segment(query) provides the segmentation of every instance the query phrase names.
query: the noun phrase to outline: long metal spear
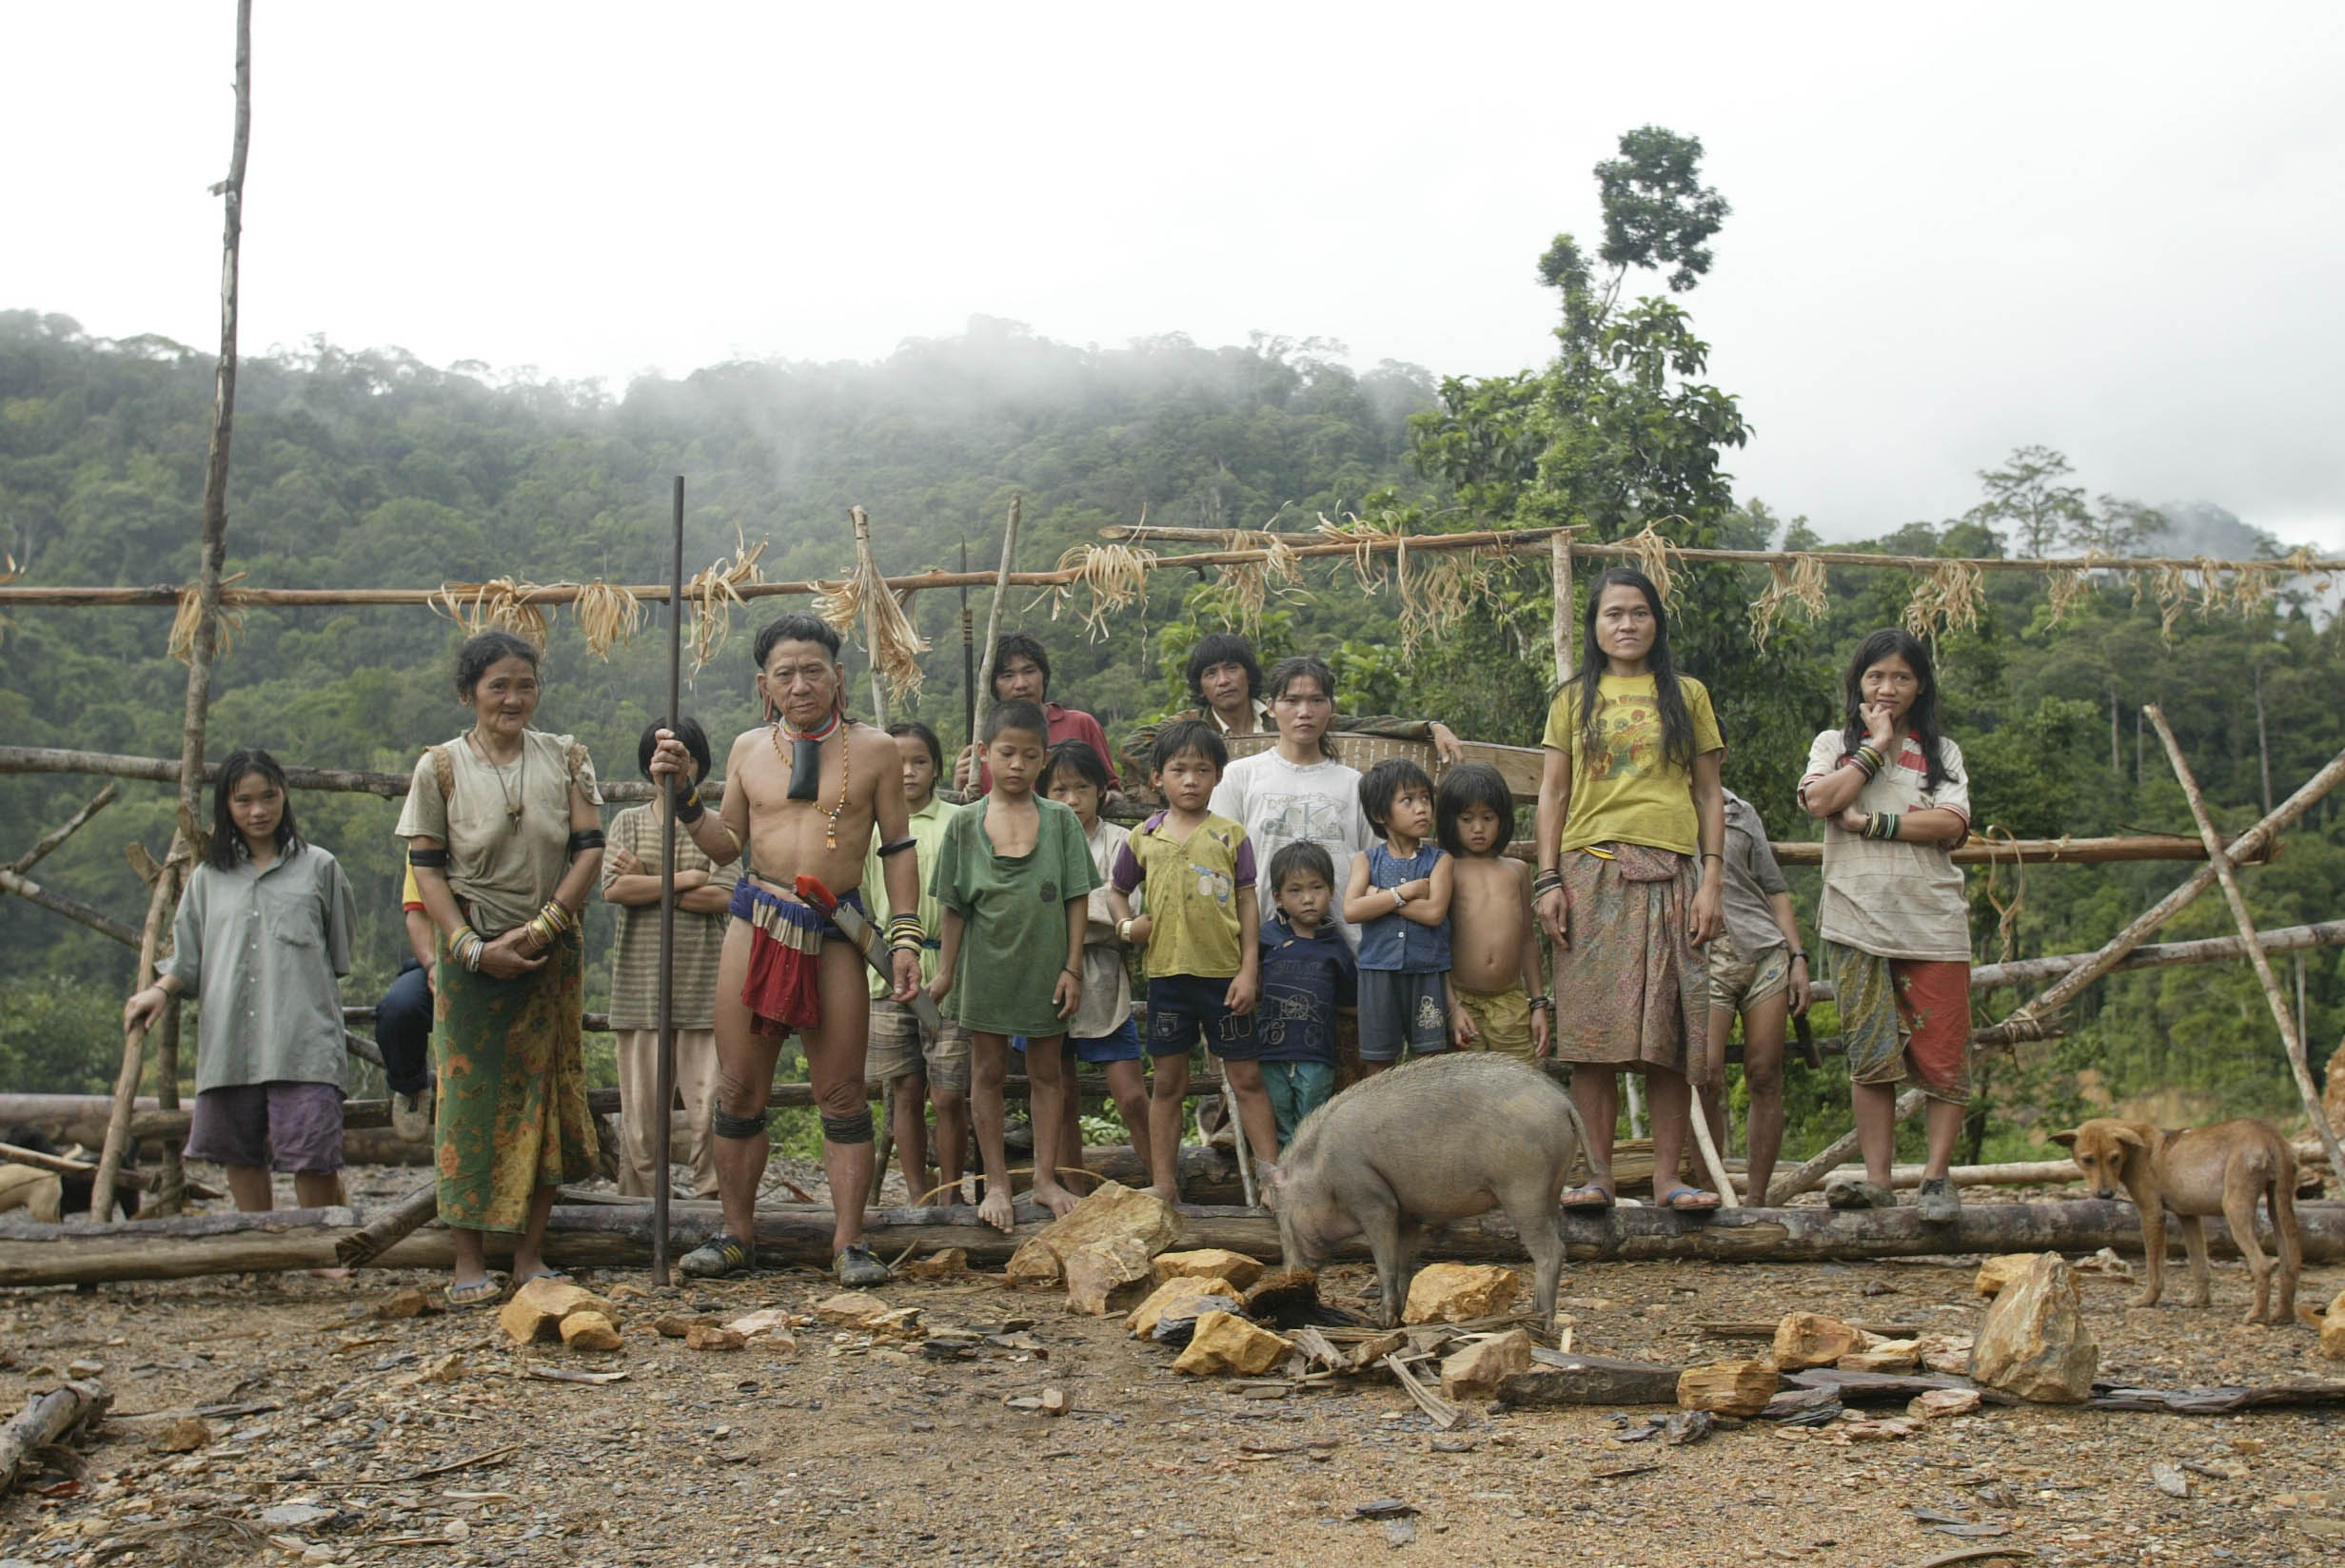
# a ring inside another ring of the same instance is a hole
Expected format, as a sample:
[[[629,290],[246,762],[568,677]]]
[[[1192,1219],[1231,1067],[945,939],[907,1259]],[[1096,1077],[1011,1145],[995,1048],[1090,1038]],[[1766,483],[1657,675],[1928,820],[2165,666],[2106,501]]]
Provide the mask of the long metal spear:
[[[657,1286],[669,1284],[669,1238],[673,1102],[676,1093],[673,1012],[673,970],[676,914],[676,867],[678,833],[676,774],[662,774],[660,799],[662,834],[656,1084],[652,1118],[654,1145],[652,1276]],[[679,474],[674,480],[665,724],[672,735],[680,726],[680,679],[685,479]]]

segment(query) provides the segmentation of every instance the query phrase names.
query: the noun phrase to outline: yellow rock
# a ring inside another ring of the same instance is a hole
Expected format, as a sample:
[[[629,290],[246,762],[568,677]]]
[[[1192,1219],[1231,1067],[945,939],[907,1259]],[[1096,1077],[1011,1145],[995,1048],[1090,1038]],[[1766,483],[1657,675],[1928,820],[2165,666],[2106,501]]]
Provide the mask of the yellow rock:
[[[1231,1374],[1256,1377],[1281,1362],[1291,1350],[1291,1342],[1240,1317],[1219,1310],[1206,1312],[1197,1321],[1195,1335],[1172,1364],[1173,1372],[1193,1375]]]
[[[1186,1276],[1176,1276],[1161,1284],[1133,1310],[1125,1320],[1128,1330],[1136,1338],[1146,1339],[1151,1337],[1163,1314],[1174,1304],[1207,1295],[1217,1295],[1238,1300],[1241,1292],[1224,1278],[1201,1279]]]
[[[909,1261],[897,1270],[900,1275],[911,1278],[932,1279],[952,1277],[968,1272],[968,1255],[965,1248],[950,1246],[925,1258]]]
[[[1154,1279],[1159,1284],[1183,1276],[1223,1280],[1241,1290],[1251,1286],[1263,1273],[1265,1264],[1247,1255],[1220,1247],[1160,1254],[1153,1261]]]
[[[1971,1375],[1975,1381],[2032,1401],[2079,1403],[2090,1398],[2093,1378],[2098,1366],[2098,1344],[2082,1314],[2080,1295],[2072,1268],[2055,1253],[2035,1256],[2028,1269],[2004,1287],[1988,1309],[1973,1349]]]
[[[571,1313],[561,1320],[559,1329],[562,1341],[570,1349],[585,1351],[615,1351],[624,1347],[621,1337],[604,1313],[589,1309],[581,1309]]]
[[[797,1347],[790,1312],[780,1307],[767,1307],[755,1310],[729,1320],[721,1325],[724,1331],[739,1336],[749,1346],[775,1351],[794,1351]]]
[[[1069,1309],[1094,1316],[1106,1316],[1113,1310],[1128,1306],[1146,1293],[1152,1274],[1150,1259],[1142,1244],[1132,1236],[1119,1236],[1088,1244],[1068,1254],[1062,1262]]]
[[[1920,1343],[1917,1339],[1880,1342],[1839,1358],[1835,1364],[1839,1369],[1883,1373],[1914,1370],[1920,1359]]]
[[[1927,1370],[1946,1375],[1968,1376],[1974,1336],[1969,1334],[1936,1334],[1921,1337],[1916,1343],[1921,1364]]]
[[[1472,1343],[1444,1358],[1440,1369],[1441,1393],[1450,1400],[1494,1400],[1502,1379],[1528,1369],[1532,1363],[1532,1343],[1527,1331],[1517,1328]]]
[[[1127,1237],[1137,1242],[1151,1258],[1172,1246],[1179,1235],[1179,1219],[1172,1207],[1150,1193],[1108,1181],[1080,1200],[1074,1208],[1047,1226],[1014,1255],[1009,1271],[1014,1285],[1029,1283],[1021,1274],[1020,1262],[1031,1247],[1040,1246],[1061,1262],[1087,1244]],[[1026,1266],[1040,1284],[1038,1261],[1029,1260]]]
[[[157,1452],[171,1454],[191,1453],[212,1441],[213,1434],[207,1424],[199,1418],[186,1417],[172,1421],[149,1439],[149,1446]]]
[[[1521,1282],[1512,1269],[1503,1265],[1476,1265],[1453,1264],[1432,1264],[1419,1271],[1409,1285],[1402,1317],[1403,1323],[1454,1323],[1499,1315],[1508,1310],[1519,1293]]]
[[[1779,1369],[1773,1360],[1764,1357],[1690,1366],[1680,1376],[1676,1399],[1681,1407],[1745,1418],[1754,1417],[1764,1410],[1780,1386]]]
[[[688,1328],[684,1338],[687,1348],[703,1351],[738,1351],[746,1347],[746,1340],[743,1334],[736,1330],[706,1323],[693,1323]]]
[[[1868,1337],[1861,1330],[1843,1321],[1822,1314],[1802,1312],[1789,1314],[1780,1321],[1773,1343],[1773,1357],[1779,1368],[1786,1372],[1837,1364],[1841,1358],[1862,1348]]]
[[[815,1316],[827,1323],[850,1326],[869,1325],[892,1310],[885,1302],[865,1292],[838,1293],[818,1303],[814,1309]]]
[[[574,1313],[589,1311],[601,1314],[608,1326],[617,1327],[621,1315],[607,1300],[570,1283],[541,1278],[525,1283],[500,1310],[498,1323],[517,1345],[558,1337],[562,1323]]]
[[[1910,1416],[1924,1420],[1940,1419],[1972,1413],[1980,1409],[1981,1400],[1976,1389],[1961,1388],[1941,1388],[1927,1391],[1909,1401],[1906,1412]]]
[[[2039,1255],[2034,1253],[1995,1255],[1981,1262],[1974,1285],[1976,1296],[1984,1299],[1994,1298],[2015,1279],[2025,1272]]]
[[[1038,1234],[1021,1244],[1010,1259],[1004,1270],[1007,1283],[1015,1288],[1036,1289],[1054,1289],[1061,1284],[1063,1276],[1059,1253]]]

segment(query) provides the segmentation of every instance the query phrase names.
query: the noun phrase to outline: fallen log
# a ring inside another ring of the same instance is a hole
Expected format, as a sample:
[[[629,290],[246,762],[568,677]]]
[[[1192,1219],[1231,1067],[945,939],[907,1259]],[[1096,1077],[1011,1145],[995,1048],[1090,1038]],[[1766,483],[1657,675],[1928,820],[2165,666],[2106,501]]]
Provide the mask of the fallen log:
[[[357,1267],[372,1263],[384,1252],[437,1216],[437,1178],[432,1179],[354,1232],[335,1243],[336,1262],[345,1267]]]
[[[1562,1218],[1568,1254],[1576,1262],[1684,1260],[1776,1264],[2025,1251],[2088,1254],[2105,1247],[2138,1255],[2140,1228],[2133,1206],[2119,1201],[2070,1200],[1966,1207],[1955,1225],[1927,1225],[1916,1210],[1744,1209],[1716,1212],[1706,1223],[1644,1205]],[[359,1226],[352,1210],[335,1207],[60,1228],[0,1220],[0,1288],[333,1267],[336,1244]],[[975,1264],[997,1265],[1046,1224],[1044,1211],[1021,1204],[1016,1229],[1008,1235],[978,1223],[974,1207],[895,1208],[869,1213],[874,1246],[886,1255],[963,1247]],[[649,1206],[556,1205],[545,1255],[563,1267],[647,1267],[651,1248]],[[757,1229],[761,1261],[768,1266],[829,1266],[833,1216],[827,1207],[790,1204],[759,1210]],[[1180,1205],[1182,1247],[1224,1247],[1267,1260],[1280,1254],[1275,1218],[1241,1208]],[[1521,1262],[1526,1255],[1506,1221],[1495,1215],[1428,1232],[1421,1255],[1426,1261]],[[2298,1205],[2307,1263],[2345,1262],[2345,1203]],[[377,1267],[445,1268],[452,1263],[452,1236],[437,1227],[421,1230],[382,1254]],[[696,1245],[723,1224],[718,1205],[679,1202],[672,1205],[674,1241]],[[2225,1227],[2206,1222],[2207,1245],[2219,1255],[2237,1256]],[[486,1237],[493,1262],[509,1258],[511,1237]],[[1356,1241],[1338,1249],[1340,1258],[1368,1257]]]
[[[11,1490],[19,1468],[40,1449],[59,1441],[84,1421],[102,1416],[110,1404],[110,1394],[98,1382],[72,1381],[32,1400],[0,1430],[0,1495]]]

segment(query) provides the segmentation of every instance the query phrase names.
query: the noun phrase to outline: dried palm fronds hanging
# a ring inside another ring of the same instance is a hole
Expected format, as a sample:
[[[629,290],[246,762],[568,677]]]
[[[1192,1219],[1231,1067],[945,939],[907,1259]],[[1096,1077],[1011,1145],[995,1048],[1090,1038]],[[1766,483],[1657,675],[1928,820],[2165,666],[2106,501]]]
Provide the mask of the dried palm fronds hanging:
[[[468,637],[493,627],[509,631],[542,651],[547,646],[548,625],[545,613],[530,601],[542,589],[534,583],[517,583],[508,576],[480,583],[463,582],[443,583],[428,601],[435,612],[454,619]]]
[[[693,669],[697,672],[709,662],[729,634],[731,607],[747,603],[738,589],[765,580],[758,562],[771,541],[762,539],[756,547],[748,547],[737,523],[737,551],[730,557],[721,557],[688,581],[684,588],[684,602],[693,610]]]
[[[1331,541],[1352,545],[1353,574],[1364,593],[1376,593],[1389,581],[1395,589],[1404,654],[1413,657],[1425,636],[1445,630],[1491,591],[1491,578],[1509,559],[1510,536],[1501,533],[1492,547],[1421,553],[1428,559],[1411,568],[1409,536],[1390,514],[1376,521],[1347,513],[1339,522],[1322,515],[1316,532]],[[1378,545],[1389,543],[1391,561],[1389,571]]]
[[[895,699],[908,702],[917,698],[923,678],[918,657],[930,650],[930,643],[918,635],[898,597],[887,587],[868,543],[867,521],[858,506],[852,511],[857,525],[857,559],[855,572],[843,581],[819,583],[813,606],[815,613],[843,637],[860,640],[867,610],[875,647],[868,650]]]
[[[1915,588],[1904,617],[1905,627],[1918,637],[1928,638],[1943,630],[1975,629],[1984,601],[1983,576],[1978,567],[1949,559],[1937,564]]]
[[[642,611],[639,598],[625,588],[598,578],[581,588],[574,605],[588,653],[599,658],[606,657],[614,646],[631,641],[640,625]]]
[[[196,631],[201,617],[199,589],[192,585],[181,590],[168,643],[168,656],[185,665],[192,662]],[[238,573],[223,578],[214,657],[227,657],[233,650],[237,637],[243,634],[246,614],[240,596],[231,592],[233,585],[246,579],[246,573]]]
[[[1756,645],[1764,651],[1779,617],[1786,604],[1797,604],[1811,624],[1823,616],[1827,606],[1825,570],[1822,559],[1804,553],[1793,555],[1788,565],[1781,561],[1768,562],[1769,584],[1750,606],[1750,619]]]
[[[2087,571],[2079,568],[2059,568],[2048,573],[2047,589],[2051,626],[2057,627],[2062,622],[2075,603],[2088,594],[2091,585]]]
[[[1681,547],[1657,530],[1657,521],[1687,522],[1683,517],[1674,516],[1659,519],[1647,519],[1639,533],[1623,541],[1635,551],[1637,568],[1652,581],[1665,605],[1672,598],[1674,577],[1670,557],[1676,556],[1681,566],[1684,562]]]
[[[1074,581],[1049,589],[1027,606],[1030,610],[1047,598],[1052,602],[1051,618],[1057,619],[1077,588],[1089,590],[1089,604],[1076,616],[1086,629],[1087,640],[1103,640],[1110,635],[1106,617],[1136,602],[1145,606],[1150,577],[1158,557],[1152,551],[1116,542],[1103,546],[1077,544],[1063,552],[1056,563],[1056,571],[1076,573]]]

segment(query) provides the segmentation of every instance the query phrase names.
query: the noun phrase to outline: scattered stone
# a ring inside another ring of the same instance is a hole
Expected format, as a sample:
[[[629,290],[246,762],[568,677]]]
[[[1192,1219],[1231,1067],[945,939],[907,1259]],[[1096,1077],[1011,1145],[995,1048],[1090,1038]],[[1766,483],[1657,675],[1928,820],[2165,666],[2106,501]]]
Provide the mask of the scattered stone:
[[[1839,1369],[1876,1372],[1897,1372],[1913,1370],[1920,1361],[1920,1343],[1917,1339],[1882,1342],[1841,1357],[1834,1363]]]
[[[724,1329],[741,1336],[751,1346],[771,1351],[790,1352],[798,1349],[791,1315],[785,1308],[766,1307],[735,1317],[721,1325]]]
[[[1908,1418],[1890,1418],[1882,1420],[1846,1421],[1839,1425],[1836,1432],[1849,1442],[1862,1442],[1900,1441],[1913,1436],[1918,1428],[1917,1422]]]
[[[1841,1358],[1862,1349],[1869,1337],[1851,1323],[1822,1314],[1797,1311],[1781,1319],[1773,1342],[1773,1357],[1780,1369],[1787,1372],[1836,1364]]]
[[[1013,1288],[1033,1289],[1054,1289],[1062,1283],[1062,1270],[1058,1252],[1038,1235],[1021,1244],[1005,1265],[1005,1280]]]
[[[863,1326],[873,1334],[898,1339],[917,1340],[926,1337],[921,1323],[924,1309],[908,1305],[884,1311],[867,1320]]]
[[[1086,1245],[1065,1255],[1061,1262],[1069,1310],[1099,1317],[1129,1308],[1148,1293],[1153,1272],[1149,1255],[1140,1241],[1131,1236],[1117,1236]]]
[[[288,1502],[265,1509],[260,1516],[261,1523],[283,1529],[306,1529],[334,1519],[335,1509],[305,1502]]]
[[[69,1362],[67,1369],[69,1376],[78,1379],[90,1379],[102,1376],[106,1369],[106,1364],[99,1361],[84,1358]]]
[[[693,1327],[716,1327],[716,1320],[707,1314],[690,1315],[670,1313],[661,1315],[654,1323],[655,1331],[663,1338],[680,1339],[687,1338]]]
[[[1440,1365],[1440,1388],[1443,1396],[1451,1400],[1488,1400],[1496,1398],[1500,1383],[1508,1377],[1531,1367],[1533,1342],[1524,1329],[1516,1328],[1468,1344],[1448,1356]]]
[[[560,1321],[559,1331],[563,1343],[574,1351],[615,1351],[623,1348],[623,1341],[608,1317],[600,1311],[582,1309],[570,1313]]]
[[[1937,1334],[1922,1336],[1917,1343],[1920,1363],[1930,1371],[1950,1376],[1968,1376],[1975,1337],[1969,1334]]]
[[[1237,1299],[1240,1291],[1230,1282],[1221,1278],[1203,1279],[1188,1276],[1177,1276],[1165,1281],[1126,1317],[1127,1329],[1135,1338],[1152,1339],[1159,1320],[1167,1310],[1178,1303],[1208,1295]]]
[[[737,1351],[744,1349],[748,1342],[743,1333],[711,1323],[694,1323],[687,1329],[684,1338],[687,1348],[698,1351]]]
[[[1403,1323],[1454,1323],[1496,1316],[1508,1311],[1522,1285],[1512,1267],[1436,1263],[1421,1269],[1410,1284],[1402,1314]]]
[[[2040,1254],[2023,1253],[1993,1256],[1983,1261],[1975,1279],[1974,1287],[1977,1296],[1985,1300],[1997,1297],[2006,1286],[2028,1269]]]
[[[2187,1478],[2176,1466],[2161,1461],[2151,1464],[2151,1480],[2158,1491],[2171,1498],[2186,1500],[2192,1493]]]
[[[1063,1390],[1055,1387],[1045,1387],[1040,1397],[1040,1408],[1043,1415],[1050,1417],[1061,1417],[1068,1413],[1068,1398]]]
[[[1665,1446],[1686,1445],[1705,1440],[1717,1429],[1717,1417],[1708,1411],[1697,1409],[1681,1409],[1665,1419],[1663,1425],[1663,1440]]]
[[[837,1325],[865,1327],[893,1309],[883,1301],[866,1292],[856,1291],[834,1294],[815,1305],[814,1314],[820,1321]]]
[[[1535,1353],[1533,1367],[1502,1380],[1498,1401],[1508,1406],[1674,1404],[1684,1369],[1678,1366],[1569,1353],[1541,1351]]]
[[[1263,1275],[1265,1265],[1248,1255],[1222,1248],[1209,1248],[1161,1254],[1153,1260],[1154,1279],[1159,1284],[1183,1276],[1224,1280],[1240,1289],[1250,1286]]]
[[[1981,1398],[1976,1389],[1959,1388],[1945,1388],[1926,1391],[1910,1401],[1906,1408],[1907,1416],[1925,1421],[1976,1413],[1981,1406]]]
[[[1228,1311],[1211,1311],[1198,1318],[1191,1343],[1172,1363],[1172,1371],[1189,1375],[1230,1374],[1256,1377],[1281,1362],[1291,1350],[1291,1342]]]
[[[909,1261],[897,1270],[900,1276],[918,1279],[935,1279],[957,1276],[969,1272],[967,1250],[960,1247],[949,1247],[933,1254],[926,1258]]]
[[[1970,1374],[1977,1382],[2036,1402],[2081,1403],[2090,1398],[2099,1359],[2098,1344],[2082,1315],[2080,1295],[2073,1271],[2057,1254],[2043,1253],[1999,1293],[1988,1311],[1974,1346]]]
[[[2340,1291],[2318,1319],[2319,1337],[2318,1343],[2320,1354],[2327,1359],[2345,1361],[2345,1291]]]
[[[1153,1342],[1178,1350],[1190,1343],[1199,1320],[1212,1311],[1244,1316],[1243,1303],[1232,1297],[1204,1295],[1186,1298],[1172,1304],[1159,1317],[1151,1334]]]
[[[168,1454],[186,1454],[201,1449],[212,1441],[213,1434],[207,1423],[199,1418],[185,1416],[168,1423],[149,1439],[149,1446],[156,1452]]]
[[[1376,1335],[1354,1345],[1350,1353],[1351,1370],[1361,1371],[1376,1365],[1385,1356],[1403,1349],[1409,1342],[1409,1337],[1401,1331],[1395,1330]]]
[[[1683,1408],[1713,1412],[1744,1419],[1756,1417],[1767,1408],[1779,1386],[1779,1370],[1771,1359],[1758,1358],[1689,1366],[1679,1378],[1675,1400]]]
[[[1150,1258],[1170,1248],[1178,1238],[1180,1222],[1172,1207],[1151,1193],[1110,1181],[1089,1193],[1073,1208],[1033,1238],[1028,1246],[1039,1245],[1061,1260],[1089,1244],[1124,1237],[1136,1241]]]
[[[620,1321],[620,1313],[607,1300],[568,1282],[541,1278],[526,1282],[500,1310],[498,1323],[517,1345],[557,1338],[562,1323],[573,1313],[586,1311],[601,1313],[606,1323],[615,1326]]]
[[[374,1316],[384,1320],[404,1320],[437,1313],[443,1310],[440,1303],[422,1288],[411,1286],[399,1290],[377,1305]]]
[[[415,1375],[417,1382],[443,1384],[453,1383],[462,1380],[467,1367],[463,1352],[448,1352],[425,1363]]]

